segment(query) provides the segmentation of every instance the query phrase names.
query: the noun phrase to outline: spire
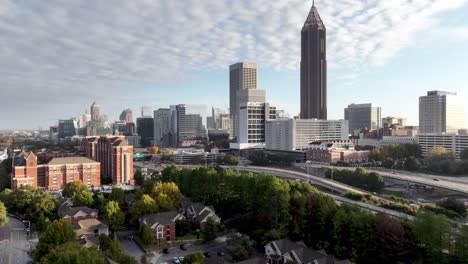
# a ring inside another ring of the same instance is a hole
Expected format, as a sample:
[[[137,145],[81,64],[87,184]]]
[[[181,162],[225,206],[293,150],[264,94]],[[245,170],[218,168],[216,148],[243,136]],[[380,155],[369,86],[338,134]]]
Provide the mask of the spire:
[[[312,6],[307,18],[307,19],[304,24],[304,28],[308,28],[311,27],[315,28],[319,30],[325,30],[325,27],[323,22],[321,19],[317,9],[315,6],[315,0],[313,0]]]

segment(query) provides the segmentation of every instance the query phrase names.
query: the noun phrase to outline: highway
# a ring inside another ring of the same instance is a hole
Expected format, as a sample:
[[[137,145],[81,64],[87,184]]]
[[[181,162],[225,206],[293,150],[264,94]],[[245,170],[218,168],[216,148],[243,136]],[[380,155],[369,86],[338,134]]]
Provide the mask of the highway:
[[[385,178],[398,180],[406,182],[418,184],[448,190],[464,194],[468,194],[468,182],[465,178],[458,179],[454,177],[448,177],[418,173],[414,173],[402,171],[397,171],[379,170],[367,168],[364,168],[366,171],[379,173],[381,176]],[[353,169],[355,168],[333,166],[318,164],[296,164],[296,166],[304,168],[308,166],[315,168],[331,168],[331,167],[339,169]],[[439,181],[434,180],[436,177]]]
[[[27,251],[31,248],[27,238],[27,233],[24,224],[16,218],[9,217],[9,223],[8,223],[0,227],[0,264],[23,264],[27,263],[33,259],[27,255]]]
[[[303,173],[289,170],[266,167],[244,166],[221,166],[222,168],[256,173],[266,173],[280,178],[291,179],[297,179],[305,181],[310,181],[311,184],[319,185],[326,188],[331,189],[340,193],[343,193],[347,191],[351,191],[363,194],[369,193],[362,190],[337,182]],[[370,204],[363,203],[325,192],[323,193],[335,199],[339,203],[343,203],[357,206],[376,213],[384,213],[396,218],[409,219],[413,219],[413,216],[396,211],[387,209]],[[139,162],[134,162],[134,167],[145,168],[152,170],[158,170],[158,168],[152,164],[147,164],[145,165]],[[202,165],[176,165],[180,167],[199,167]]]

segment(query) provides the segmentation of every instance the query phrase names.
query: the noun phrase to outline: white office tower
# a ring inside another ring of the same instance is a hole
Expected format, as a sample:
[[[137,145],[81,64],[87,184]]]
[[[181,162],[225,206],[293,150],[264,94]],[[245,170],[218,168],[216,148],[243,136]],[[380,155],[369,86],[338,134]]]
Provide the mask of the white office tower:
[[[429,91],[426,96],[421,96],[419,99],[419,124],[420,134],[440,134],[444,133],[453,134],[458,132],[458,130],[463,129],[465,125],[464,123],[465,119],[464,114],[464,105],[463,98],[454,92],[438,91]]]
[[[347,120],[330,120],[308,119],[277,119],[275,120],[270,120],[266,122],[265,136],[266,144],[266,148],[270,150],[280,150],[285,151],[304,150],[308,148],[310,143],[320,141],[326,141],[349,140],[349,129]]]

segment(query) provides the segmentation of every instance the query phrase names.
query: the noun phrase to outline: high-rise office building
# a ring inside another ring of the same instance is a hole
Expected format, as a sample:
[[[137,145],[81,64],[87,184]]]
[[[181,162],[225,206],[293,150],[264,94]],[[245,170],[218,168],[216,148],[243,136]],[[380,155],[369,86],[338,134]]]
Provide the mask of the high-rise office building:
[[[123,110],[123,111],[120,115],[119,121],[123,121],[127,123],[133,122],[133,114],[132,110],[128,108],[128,109]]]
[[[207,136],[206,131],[203,125],[202,118],[201,114],[188,114],[186,105],[181,104],[176,106],[176,117],[175,121],[176,123],[175,127],[177,128],[177,146],[184,146],[184,141],[195,140]]]
[[[70,138],[76,135],[77,135],[78,123],[78,121],[74,119],[71,119],[67,120],[59,120],[58,129],[58,137],[59,139],[63,139]]]
[[[91,121],[97,122],[99,121],[100,113],[100,106],[94,101],[92,105],[90,110],[91,116]]]
[[[238,117],[239,107],[238,96],[238,92],[247,89],[257,89],[257,82],[258,84],[257,75],[257,64],[252,62],[242,62],[230,65],[230,72],[229,76],[230,80],[230,116],[232,124],[232,131],[231,135],[234,139],[238,137],[238,125],[239,121]]]
[[[326,29],[314,4],[313,4],[308,16],[301,31],[301,46],[300,85],[301,89],[300,94],[300,115],[301,119],[327,119],[327,71],[326,48]]]
[[[429,91],[426,96],[421,96],[419,99],[419,124],[420,134],[457,133],[459,129],[464,128],[464,107],[463,98],[454,92],[436,91]]]
[[[405,127],[406,125],[406,118],[394,117],[388,116],[390,117],[386,117],[382,118],[382,127],[391,127],[396,125],[401,128]]]
[[[270,120],[266,122],[265,136],[266,148],[272,150],[281,150],[285,151],[304,150],[308,148],[312,142],[323,141],[348,140],[349,131],[347,120],[330,120],[308,119],[292,119],[284,118],[282,119]]]
[[[164,109],[160,108],[160,109],[154,111],[154,144],[155,144],[161,147],[168,147],[175,146],[172,144],[174,135],[173,126],[173,111],[170,109]]]
[[[137,118],[137,122],[136,125],[137,129],[137,133],[141,138],[141,146],[146,147],[150,146],[154,136],[154,119],[151,117],[139,117],[141,118]]]
[[[375,104],[369,103],[371,104],[353,104],[349,105],[344,111],[345,119],[349,121],[349,132],[353,133],[357,130],[361,131],[365,129],[368,130],[373,130],[377,129],[381,127],[381,107]]]
[[[148,106],[143,106],[141,109],[141,117],[151,117],[149,118],[153,117],[153,112],[152,107]]]

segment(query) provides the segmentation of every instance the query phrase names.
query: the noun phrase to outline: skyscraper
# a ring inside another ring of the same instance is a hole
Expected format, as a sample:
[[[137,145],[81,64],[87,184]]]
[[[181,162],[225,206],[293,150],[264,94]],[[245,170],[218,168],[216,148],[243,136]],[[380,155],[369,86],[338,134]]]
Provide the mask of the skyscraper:
[[[125,121],[123,122],[129,123],[133,122],[133,114],[132,110],[128,108],[128,109],[123,110],[123,111],[120,115],[120,121]]]
[[[232,123],[232,131],[231,136],[235,138],[239,137],[238,132],[238,125],[239,121],[238,117],[239,107],[238,96],[238,92],[247,89],[257,89],[257,64],[252,62],[241,62],[231,65],[230,66],[230,115]]]
[[[352,133],[358,130],[360,131],[364,129],[373,130],[377,129],[381,127],[381,107],[375,104],[369,103],[371,104],[354,104],[348,105],[348,107],[344,109],[345,120],[349,120],[349,132]]]
[[[421,96],[419,99],[419,126],[421,134],[436,133],[434,134],[447,133],[457,133],[459,129],[464,128],[464,107],[463,98],[459,96],[455,92],[435,91],[429,91],[426,96]]]
[[[100,114],[100,106],[94,101],[92,105],[90,110],[91,116],[91,121],[98,122]]]
[[[300,117],[303,119],[327,119],[327,71],[326,48],[326,29],[314,4],[313,4],[308,16],[301,31],[301,67],[300,84],[301,88],[300,99]]]

